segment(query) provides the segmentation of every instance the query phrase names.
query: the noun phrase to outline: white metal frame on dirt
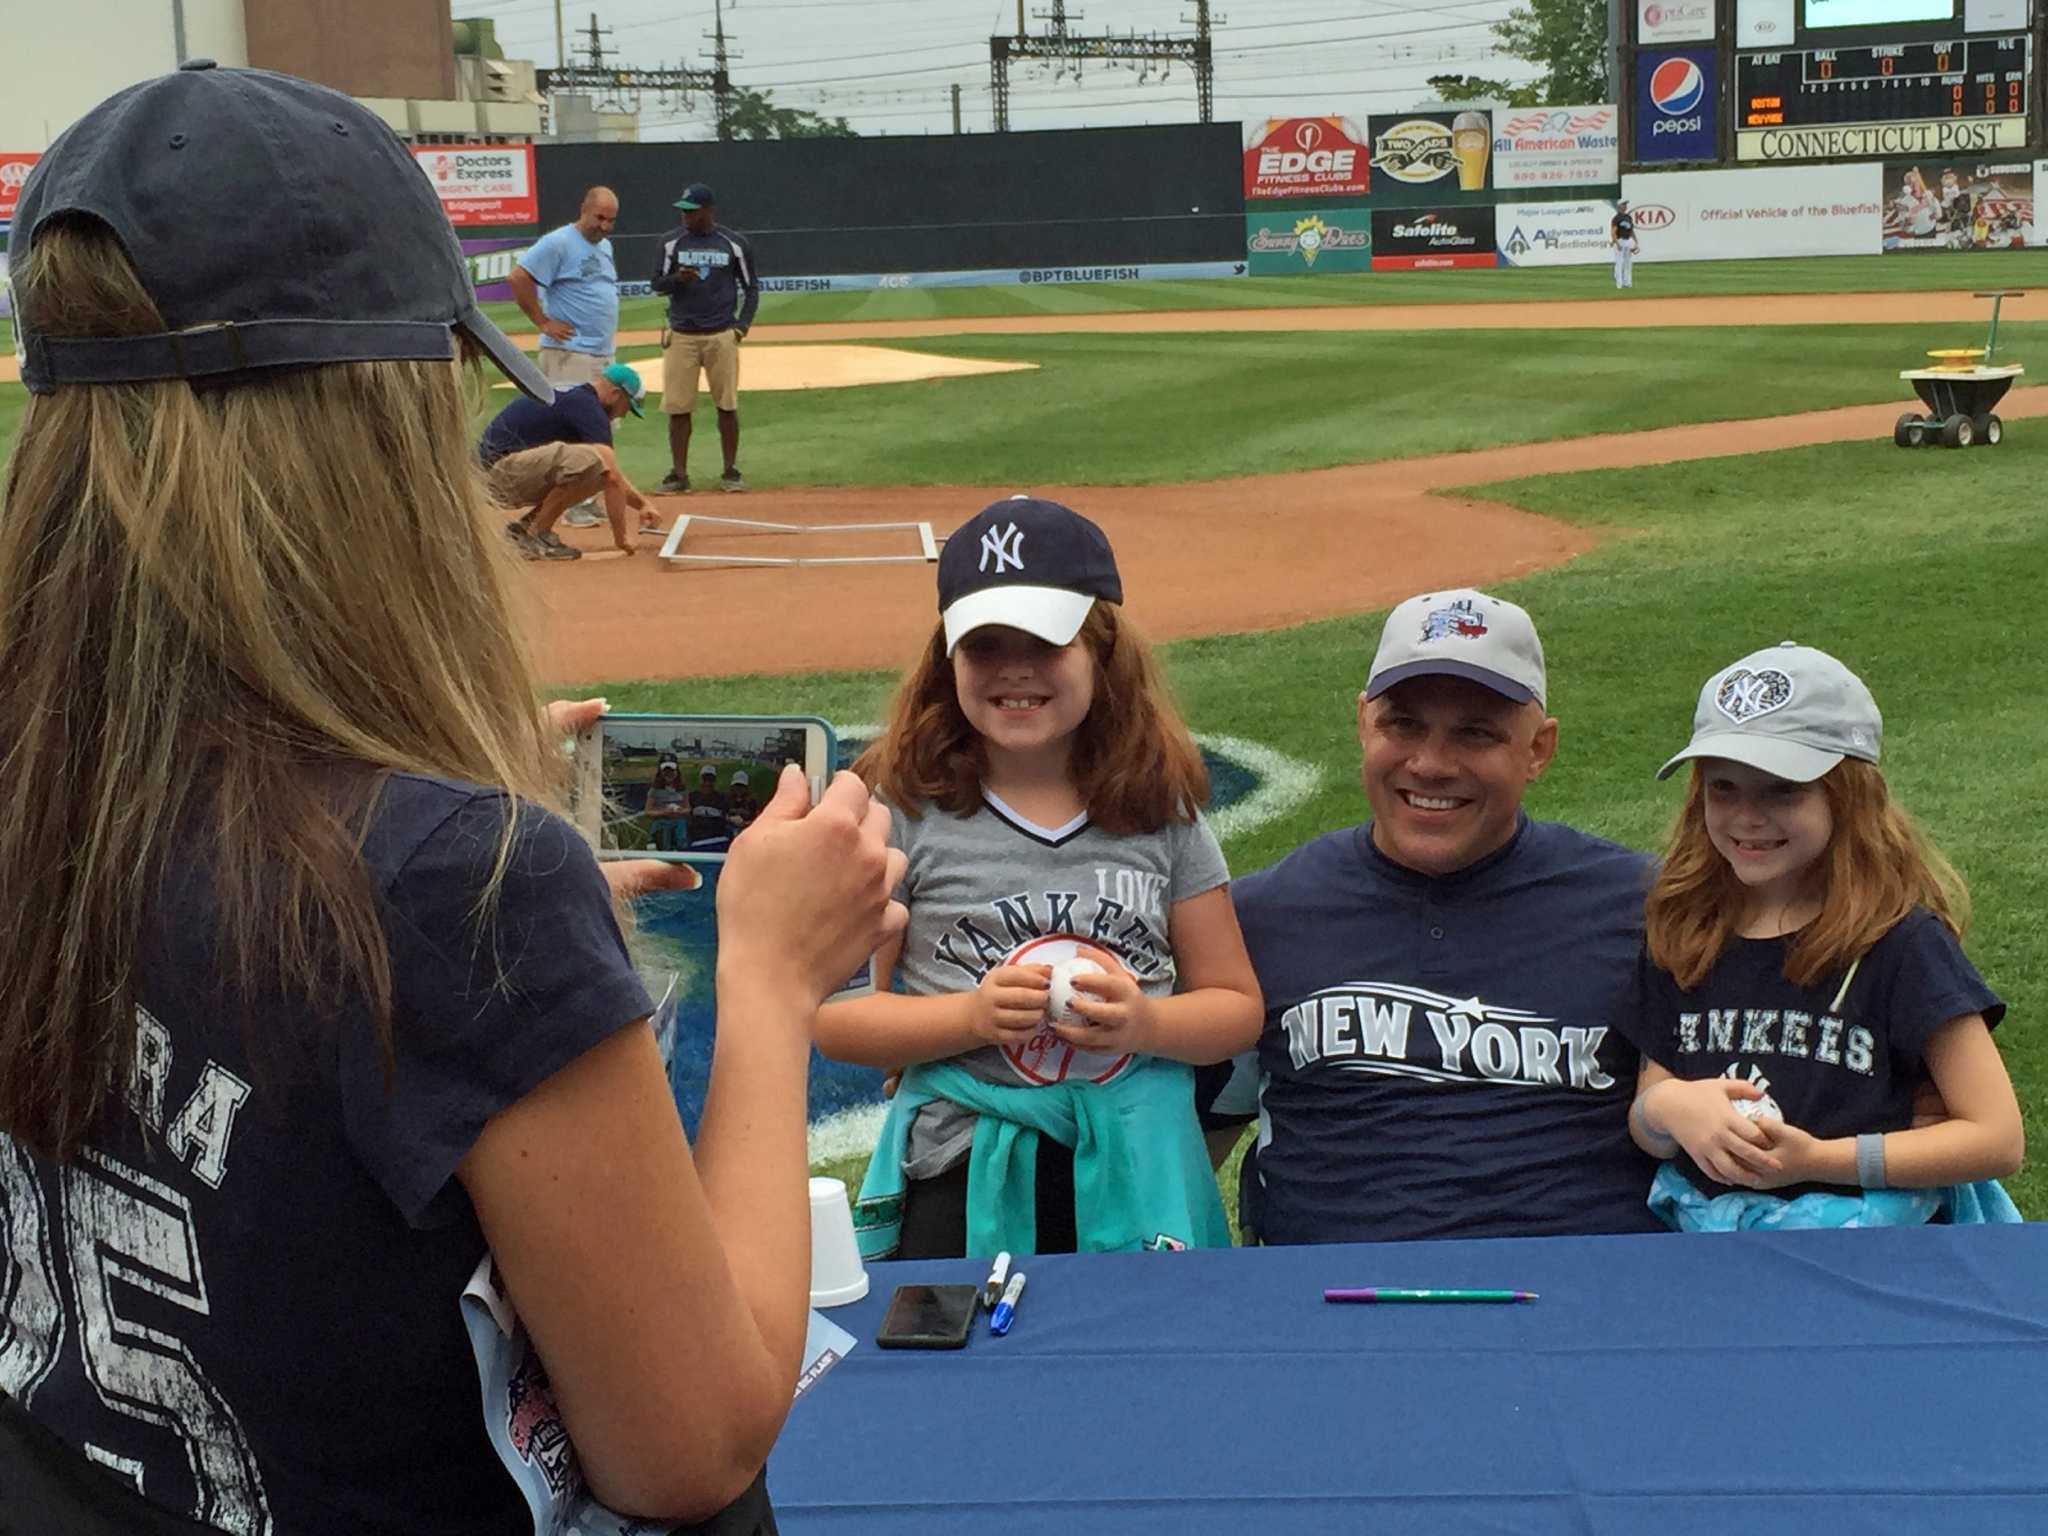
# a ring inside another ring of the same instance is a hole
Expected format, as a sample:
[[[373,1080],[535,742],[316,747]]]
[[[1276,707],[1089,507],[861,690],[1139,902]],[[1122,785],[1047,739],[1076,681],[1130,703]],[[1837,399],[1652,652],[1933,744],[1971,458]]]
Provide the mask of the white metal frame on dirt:
[[[937,558],[937,545],[929,521],[853,524],[799,525],[702,515],[681,514],[662,545],[659,556],[663,561],[729,565],[770,566],[810,566],[907,563],[934,563]],[[693,523],[744,529],[762,533],[804,535],[905,531],[916,534],[920,552],[907,554],[813,557],[682,553],[680,547],[686,532]]]

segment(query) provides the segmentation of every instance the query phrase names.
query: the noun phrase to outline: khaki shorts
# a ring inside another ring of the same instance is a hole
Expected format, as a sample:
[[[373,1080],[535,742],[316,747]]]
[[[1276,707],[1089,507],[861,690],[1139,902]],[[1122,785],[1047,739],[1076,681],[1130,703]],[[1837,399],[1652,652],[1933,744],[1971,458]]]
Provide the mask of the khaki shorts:
[[[487,470],[488,489],[494,501],[509,510],[524,511],[538,506],[553,489],[568,486],[580,497],[595,495],[604,483],[605,465],[596,448],[588,444],[554,443],[504,456]]]
[[[556,347],[540,347],[538,354],[538,369],[544,379],[553,384],[566,387],[595,382],[602,372],[613,360],[613,354],[598,355]]]
[[[663,412],[672,415],[689,414],[694,408],[698,394],[700,369],[707,380],[713,404],[719,411],[736,411],[739,345],[737,331],[730,329],[715,333],[673,332],[665,346],[663,357]]]

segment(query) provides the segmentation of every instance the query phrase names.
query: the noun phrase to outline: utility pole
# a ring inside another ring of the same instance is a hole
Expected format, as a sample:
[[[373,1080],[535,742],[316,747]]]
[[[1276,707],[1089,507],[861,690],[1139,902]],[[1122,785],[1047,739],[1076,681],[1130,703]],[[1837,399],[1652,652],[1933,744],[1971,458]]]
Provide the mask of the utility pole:
[[[714,74],[716,82],[713,89],[717,139],[728,142],[733,138],[732,117],[728,64],[729,54],[722,23],[723,0],[714,0]]]
[[[1115,64],[1188,63],[1196,76],[1199,120],[1204,123],[1213,122],[1213,61],[1210,29],[1226,18],[1211,15],[1209,0],[1196,0],[1195,37],[1155,34],[1081,36],[1069,32],[1065,0],[1052,0],[1049,12],[1036,13],[1050,24],[1047,33],[1032,37],[1024,33],[1023,0],[1019,0],[1018,34],[990,37],[991,90],[995,131],[1010,132],[1009,66],[1012,59],[1072,65],[1077,75],[1082,62],[1093,59]]]
[[[563,14],[563,0],[554,0],[554,17],[557,48],[557,67],[567,67],[569,61],[566,50]]]
[[[633,92],[637,109],[638,92],[649,91],[688,100],[698,91],[708,92],[713,98],[719,139],[731,139],[731,84],[726,65],[729,54],[722,29],[722,0],[715,30],[716,68],[665,67],[643,68],[624,66],[606,58],[605,29],[601,29],[593,12],[588,29],[588,60],[536,71],[539,90],[551,97],[558,93],[611,94]],[[561,0],[555,0],[558,18]]]
[[[952,131],[955,136],[962,134],[962,88],[957,82],[950,86],[952,115]]]

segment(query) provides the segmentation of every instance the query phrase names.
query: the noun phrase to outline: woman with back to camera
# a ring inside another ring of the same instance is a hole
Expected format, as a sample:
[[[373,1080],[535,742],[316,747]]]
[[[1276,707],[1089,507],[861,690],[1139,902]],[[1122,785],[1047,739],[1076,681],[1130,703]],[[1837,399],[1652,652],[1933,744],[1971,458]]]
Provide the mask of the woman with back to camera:
[[[719,890],[721,1025],[697,1148],[686,1143],[598,863],[558,816],[559,732],[602,706],[541,712],[508,586],[516,577],[474,470],[460,352],[480,345],[530,393],[547,387],[474,305],[461,256],[428,181],[392,134],[359,104],[302,80],[200,64],[117,95],[58,138],[22,189],[11,255],[28,405],[7,471],[0,523],[0,742],[9,774],[39,787],[0,805],[0,1532],[507,1533],[533,1529],[526,1502],[488,1444],[459,1295],[488,1248],[540,1357],[592,1492],[618,1510],[681,1521],[752,1508],[720,1529],[773,1529],[757,1476],[790,1403],[805,1331],[809,1267],[803,1081],[818,1000],[900,923],[885,815],[847,775],[810,811],[801,775],[789,776],[732,854]]]

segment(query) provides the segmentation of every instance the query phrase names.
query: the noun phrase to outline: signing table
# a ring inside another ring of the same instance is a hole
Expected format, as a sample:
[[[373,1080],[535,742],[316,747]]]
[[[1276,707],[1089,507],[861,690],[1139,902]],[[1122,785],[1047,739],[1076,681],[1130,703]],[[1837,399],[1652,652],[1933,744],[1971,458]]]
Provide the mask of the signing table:
[[[962,1262],[874,1265],[869,1298],[830,1313],[860,1344],[796,1404],[768,1472],[785,1536],[944,1532],[994,1536],[1251,1536],[1298,1532],[1713,1536],[2048,1533],[2048,1223],[2040,1226],[1474,1241],[1032,1259],[1013,1332],[992,1338],[983,1319],[960,1352],[880,1351],[872,1339],[893,1286],[906,1281],[981,1281],[986,1265]],[[1517,1304],[1325,1304],[1325,1286],[1527,1288],[1541,1300]]]

